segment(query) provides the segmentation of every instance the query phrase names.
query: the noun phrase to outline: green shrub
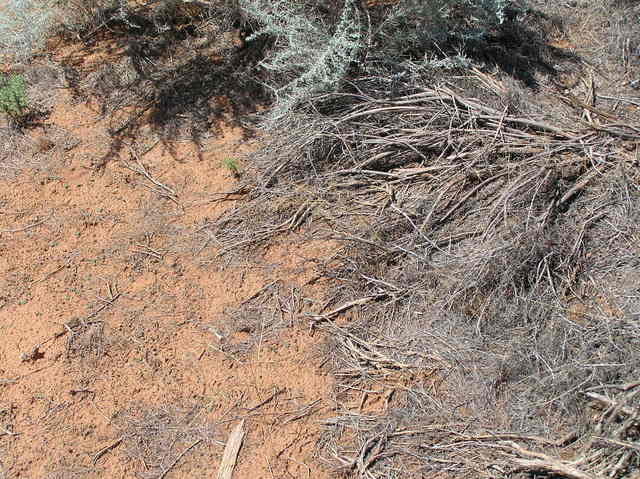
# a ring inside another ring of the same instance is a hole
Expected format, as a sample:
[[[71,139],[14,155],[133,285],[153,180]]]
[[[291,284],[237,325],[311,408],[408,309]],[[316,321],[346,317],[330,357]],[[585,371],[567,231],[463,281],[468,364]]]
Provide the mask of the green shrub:
[[[275,97],[275,102],[269,113],[269,120],[278,120],[304,101],[317,94],[337,90],[363,45],[359,11],[354,0],[346,0],[335,25],[328,25],[312,4],[302,4],[286,0],[271,1],[261,0],[241,0],[241,6],[248,18],[258,24],[257,32],[247,38],[247,42],[255,41],[260,37],[267,37],[273,41],[273,47],[270,54],[258,65],[270,74],[270,80],[267,85]]]
[[[389,77],[419,68],[446,69],[468,67],[472,64],[471,58],[482,57],[486,46],[510,28],[518,10],[512,0],[401,0],[394,6],[375,6],[367,12],[367,22],[362,22],[360,9],[355,0],[344,0],[336,13],[319,0],[305,0],[297,2],[289,0],[241,0],[240,5],[249,23],[255,25],[255,32],[247,38],[248,42],[266,40],[270,46],[269,52],[259,65],[264,83],[273,95],[274,102],[267,116],[267,127],[319,94],[339,92],[348,74],[367,76]]]
[[[235,176],[239,177],[241,173],[241,170],[237,159],[233,158],[226,158],[222,160],[222,165]]]
[[[22,75],[14,74],[9,75],[4,75],[0,77],[0,112],[5,114],[14,119],[24,115],[27,108],[27,103],[26,86],[25,81]]]

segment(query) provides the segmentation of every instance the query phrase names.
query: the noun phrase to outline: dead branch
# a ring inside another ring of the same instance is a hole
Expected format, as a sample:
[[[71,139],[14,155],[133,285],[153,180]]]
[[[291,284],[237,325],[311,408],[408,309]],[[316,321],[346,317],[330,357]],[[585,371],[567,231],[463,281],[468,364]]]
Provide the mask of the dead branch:
[[[605,479],[600,476],[589,474],[578,469],[572,464],[552,457],[545,454],[525,449],[513,442],[509,442],[505,444],[516,452],[521,455],[530,457],[535,459],[512,458],[512,460],[522,468],[519,470],[538,471],[544,471],[560,475],[570,479]]]
[[[231,433],[227,441],[224,451],[222,460],[218,471],[217,478],[220,479],[231,479],[233,474],[239,452],[243,442],[245,434],[244,427],[244,420],[242,420]]]
[[[309,315],[314,325],[316,325],[319,323],[333,319],[340,314],[356,306],[359,306],[381,298],[387,295],[373,295],[348,302],[329,312],[323,314]]]

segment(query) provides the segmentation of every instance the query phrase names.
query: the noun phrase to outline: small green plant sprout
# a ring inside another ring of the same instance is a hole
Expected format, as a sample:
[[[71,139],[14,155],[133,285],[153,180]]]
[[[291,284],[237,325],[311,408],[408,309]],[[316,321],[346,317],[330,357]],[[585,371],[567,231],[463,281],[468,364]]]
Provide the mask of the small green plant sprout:
[[[26,85],[23,76],[18,74],[0,75],[0,111],[8,116],[13,120],[17,120],[26,113],[27,105]]]
[[[240,167],[237,159],[233,158],[226,158],[222,160],[222,165],[230,171],[234,176],[239,177],[241,173]]]

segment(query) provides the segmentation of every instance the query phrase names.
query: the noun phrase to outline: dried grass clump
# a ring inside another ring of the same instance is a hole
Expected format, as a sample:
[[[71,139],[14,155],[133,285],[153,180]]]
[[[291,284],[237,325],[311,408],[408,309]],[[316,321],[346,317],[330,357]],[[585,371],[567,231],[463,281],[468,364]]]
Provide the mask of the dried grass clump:
[[[0,129],[0,178],[6,179],[11,178],[18,174],[22,169],[34,166],[34,163],[30,160],[37,148],[35,142],[9,127]]]
[[[131,461],[137,462],[141,461],[144,465],[144,471],[137,472],[136,477],[143,479],[154,479],[165,476],[177,463],[186,452],[200,443],[210,443],[214,441],[221,445],[215,438],[215,431],[212,425],[205,423],[198,419],[198,408],[182,409],[171,406],[140,414],[133,411],[121,414],[117,419],[122,432],[121,438],[127,455]]]
[[[43,170],[60,162],[66,152],[74,148],[79,141],[63,129],[53,125],[47,125],[42,134],[37,137],[25,131],[37,126],[43,126],[43,121],[51,112],[56,96],[51,92],[63,85],[64,75],[60,68],[47,61],[34,61],[29,64],[16,64],[14,68],[16,72],[24,82],[24,106],[17,115],[0,113],[0,122],[4,124],[0,128],[0,178],[10,179],[24,169]]]
[[[79,140],[71,135],[64,129],[53,127],[48,129],[47,135],[34,139],[23,133],[12,128],[0,128],[0,180],[11,180],[23,170],[28,169],[47,172],[56,168],[67,151],[71,150],[78,144]]]
[[[539,324],[527,325],[525,321],[490,333],[478,334],[472,317],[443,311],[438,308],[424,309],[425,300],[416,294],[407,299],[413,307],[403,307],[399,301],[393,306],[401,312],[393,316],[382,304],[367,308],[360,315],[363,319],[346,328],[328,326],[339,401],[343,404],[364,404],[365,408],[346,408],[326,422],[327,429],[322,444],[323,455],[342,469],[347,468],[362,477],[414,477],[418,473],[432,478],[444,473],[456,478],[473,473],[475,477],[501,477],[521,471],[550,472],[555,468],[559,477],[592,477],[622,477],[639,466],[633,451],[633,441],[637,440],[636,420],[630,417],[637,413],[638,403],[626,410],[631,416],[614,420],[610,416],[615,408],[624,408],[637,394],[616,393],[624,388],[634,392],[639,386],[626,384],[625,378],[633,378],[638,365],[638,331],[631,320],[621,324],[610,319],[594,318],[581,324],[572,323],[560,312],[550,319],[538,318]],[[384,408],[368,411],[365,402],[379,396],[385,398]],[[615,445],[615,441],[628,443],[603,449],[603,444]]]
[[[52,18],[53,2],[47,1],[19,0],[9,0],[0,7],[0,48],[5,61],[23,60],[28,58],[44,45],[45,41],[53,26]]]
[[[218,334],[223,344],[224,352],[244,353],[256,346],[271,340],[284,329],[297,323],[303,309],[303,299],[299,290],[295,286],[285,284],[281,281],[275,281],[264,286],[257,292],[245,300],[236,307],[225,309],[225,316],[224,329]]]
[[[335,310],[355,309],[353,322],[340,328],[331,323],[333,313],[312,315],[313,325],[327,330],[340,403],[352,405],[328,422],[322,448],[325,458],[341,470],[363,477],[469,476],[484,477],[543,474],[572,478],[623,477],[638,469],[635,390],[640,354],[635,293],[630,288],[637,271],[637,208],[640,196],[635,147],[640,139],[638,127],[590,104],[570,103],[541,113],[526,102],[507,103],[514,85],[474,69],[458,80],[442,78],[434,85],[418,74],[392,83],[383,78],[362,78],[350,91],[314,98],[314,108],[288,116],[267,146],[253,155],[254,185],[249,201],[210,227],[223,250],[249,251],[285,229],[311,224],[325,226],[323,237],[344,242],[341,265],[327,274],[339,281]],[[367,411],[367,397],[389,393],[382,409]],[[546,93],[549,103],[563,92],[550,90]]]
[[[15,64],[10,74],[0,74],[0,120],[9,127],[19,132],[38,126],[42,126],[44,120],[52,110],[55,96],[54,91],[62,86],[63,74],[61,69],[48,62],[37,64],[32,63],[27,65]]]

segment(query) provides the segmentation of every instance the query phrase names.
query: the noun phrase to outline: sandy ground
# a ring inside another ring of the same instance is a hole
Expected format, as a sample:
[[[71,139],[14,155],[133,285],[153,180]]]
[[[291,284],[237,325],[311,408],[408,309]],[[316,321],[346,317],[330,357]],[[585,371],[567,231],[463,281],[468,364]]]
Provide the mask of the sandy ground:
[[[245,151],[240,129],[225,126],[198,148],[188,142],[156,145],[137,159],[126,147],[116,161],[102,162],[110,146],[107,125],[94,107],[74,101],[66,90],[60,90],[46,126],[30,133],[38,146],[38,167],[0,180],[0,461],[0,478],[215,478],[228,433],[244,418],[247,433],[233,477],[240,478],[329,477],[313,451],[320,434],[319,420],[332,409],[330,378],[320,371],[321,358],[303,320],[247,348],[249,332],[230,326],[229,312],[274,281],[312,299],[321,297],[322,289],[314,283],[313,259],[331,254],[328,244],[298,244],[295,237],[286,238],[268,254],[262,266],[227,264],[216,256],[215,243],[199,229],[234,203],[220,201],[217,192],[233,191],[238,181],[222,162]]]

